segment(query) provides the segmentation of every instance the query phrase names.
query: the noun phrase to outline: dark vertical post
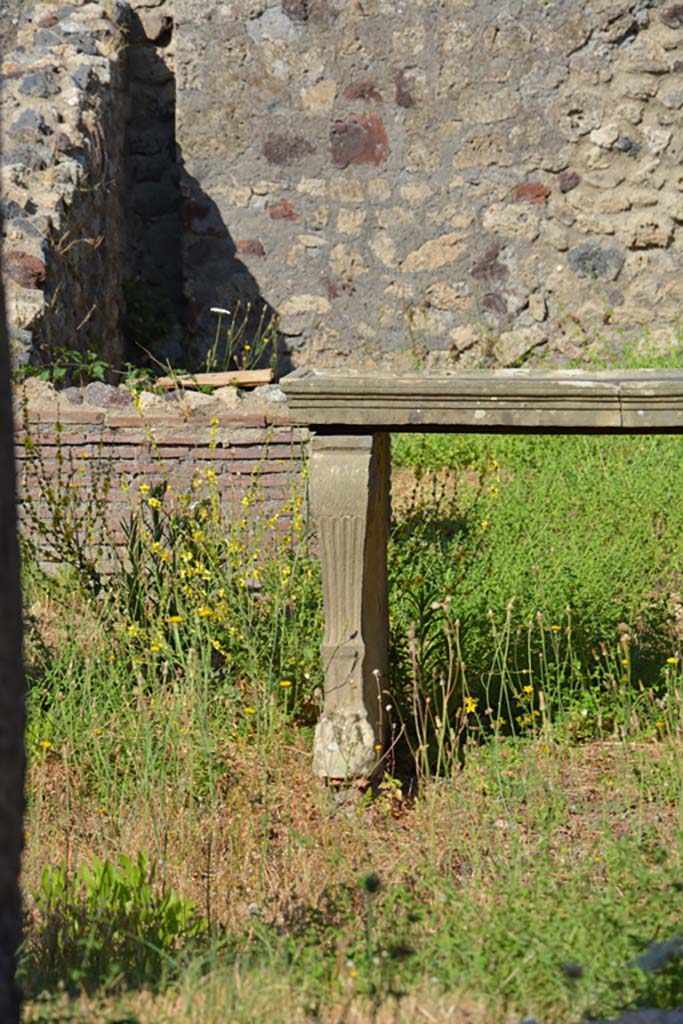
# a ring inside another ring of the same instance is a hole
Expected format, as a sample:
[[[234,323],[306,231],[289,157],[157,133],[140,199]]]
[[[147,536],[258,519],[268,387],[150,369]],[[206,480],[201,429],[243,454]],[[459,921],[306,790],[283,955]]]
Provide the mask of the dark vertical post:
[[[21,900],[19,886],[20,861],[23,842],[22,821],[24,798],[24,774],[25,766],[24,743],[25,695],[22,655],[22,627],[19,556],[17,530],[12,401],[10,381],[10,361],[3,288],[0,279],[0,1020],[5,1024],[19,1024],[21,997],[15,979],[17,949],[21,938]]]

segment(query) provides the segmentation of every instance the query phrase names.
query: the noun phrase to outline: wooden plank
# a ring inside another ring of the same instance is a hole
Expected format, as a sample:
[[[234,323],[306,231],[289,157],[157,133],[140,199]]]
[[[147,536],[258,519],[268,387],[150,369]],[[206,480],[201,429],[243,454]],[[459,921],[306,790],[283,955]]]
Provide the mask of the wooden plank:
[[[168,391],[180,387],[187,389],[197,389],[201,387],[218,388],[232,385],[244,388],[250,388],[271,383],[274,375],[272,369],[264,369],[260,370],[246,370],[215,372],[210,373],[182,374],[172,377],[160,377],[154,385]]]

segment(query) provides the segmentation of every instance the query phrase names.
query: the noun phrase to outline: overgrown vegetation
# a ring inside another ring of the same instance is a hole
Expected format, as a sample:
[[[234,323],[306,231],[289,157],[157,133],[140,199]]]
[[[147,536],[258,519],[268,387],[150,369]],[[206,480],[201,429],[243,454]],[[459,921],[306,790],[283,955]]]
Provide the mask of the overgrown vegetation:
[[[90,486],[106,501],[104,452],[43,488],[44,504],[36,506],[26,571],[30,783],[24,880],[28,927],[21,972],[29,998],[27,1020],[236,1021],[287,1021],[518,1020],[527,1014],[560,1022],[641,1005],[674,1006],[681,1002],[681,698],[678,568],[683,524],[676,499],[683,447],[677,438],[409,438],[395,442],[395,518],[390,555],[392,626],[391,714],[396,739],[377,790],[343,801],[311,778],[309,749],[322,678],[320,580],[303,510],[305,481],[280,512],[262,516],[257,481],[234,510],[220,506],[209,466],[186,496],[153,481],[131,480],[122,559],[100,565],[107,539],[94,529]],[[46,544],[62,554],[63,574],[46,578],[36,566]],[[40,446],[34,446],[32,472],[40,473]]]
[[[595,729],[598,713],[609,732],[625,704],[641,703],[645,690],[660,698],[665,658],[680,654],[680,567],[683,562],[683,511],[671,496],[683,467],[683,444],[676,438],[515,437],[406,435],[395,444],[395,463],[435,469],[412,490],[394,530],[394,650],[404,663],[409,659],[404,636],[408,621],[416,621],[420,675],[437,677],[446,657],[446,637],[431,608],[450,594],[472,694],[495,702],[502,686],[520,685],[526,672],[552,686],[553,711],[590,712],[590,727]],[[493,637],[505,637],[505,657],[492,664]]]

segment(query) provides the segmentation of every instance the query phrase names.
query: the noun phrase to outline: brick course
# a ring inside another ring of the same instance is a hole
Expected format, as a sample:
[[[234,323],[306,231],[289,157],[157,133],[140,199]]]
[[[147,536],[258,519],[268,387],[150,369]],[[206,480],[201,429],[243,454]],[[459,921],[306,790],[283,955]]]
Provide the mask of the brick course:
[[[16,450],[20,499],[30,494],[36,508],[45,509],[41,477],[55,487],[60,466],[63,480],[78,479],[85,498],[104,476],[112,481],[106,499],[108,533],[114,547],[122,543],[121,525],[139,499],[139,485],[169,481],[175,493],[190,492],[195,475],[202,477],[211,469],[216,477],[213,483],[226,506],[236,507],[252,486],[257,494],[256,509],[269,516],[286,502],[301,472],[306,454],[309,432],[289,425],[286,413],[277,412],[277,427],[269,414],[220,416],[218,426],[207,417],[195,415],[187,422],[180,422],[178,416],[155,417],[152,433],[150,419],[128,409],[121,412],[74,408],[67,410],[57,406],[16,410]],[[27,445],[27,432],[38,451],[40,470],[32,475],[32,445]]]

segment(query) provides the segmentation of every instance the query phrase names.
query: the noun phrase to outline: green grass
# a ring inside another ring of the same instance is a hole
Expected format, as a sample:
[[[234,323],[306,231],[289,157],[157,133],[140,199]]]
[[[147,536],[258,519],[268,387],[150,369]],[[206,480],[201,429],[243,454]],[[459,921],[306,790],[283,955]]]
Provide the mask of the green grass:
[[[573,682],[593,691],[605,678],[605,664],[614,660],[621,622],[627,625],[630,638],[628,661],[629,686],[659,688],[665,658],[679,651],[680,567],[683,563],[683,506],[676,499],[677,483],[683,470],[683,440],[676,437],[610,438],[572,437],[520,437],[412,435],[395,439],[394,465],[418,470],[423,482],[407,501],[394,531],[394,651],[405,651],[406,619],[417,620],[433,643],[433,658],[443,663],[443,648],[428,621],[431,604],[451,594],[453,616],[459,619],[463,658],[469,666],[470,684],[476,692],[490,675],[492,627],[500,629],[510,604],[510,644],[505,663],[513,673],[528,667],[530,649],[536,661],[543,653],[543,642],[557,632],[553,661],[563,660]],[[569,636],[572,652],[558,651],[557,640]]]
[[[643,1005],[674,1006],[683,1002],[683,979],[676,941],[650,952],[663,960],[656,970],[639,958],[652,942],[665,942],[681,932],[681,703],[683,691],[677,620],[682,515],[677,497],[683,450],[677,438],[428,438],[396,439],[397,495],[391,550],[393,748],[379,790],[344,802],[311,777],[310,744],[320,682],[320,580],[298,493],[283,511],[292,527],[281,535],[259,517],[257,486],[237,517],[220,508],[207,473],[187,500],[140,488],[130,496],[129,559],[109,576],[82,558],[58,579],[44,579],[28,554],[25,583],[29,676],[27,845],[23,864],[28,926],[21,970],[29,1001],[26,1020],[259,1022],[268,1020],[311,1021],[518,1020],[527,1014],[561,1023]],[[31,552],[55,542],[65,521],[78,545],[93,523],[77,515],[87,491],[72,492],[70,514],[55,517],[47,506]]]

